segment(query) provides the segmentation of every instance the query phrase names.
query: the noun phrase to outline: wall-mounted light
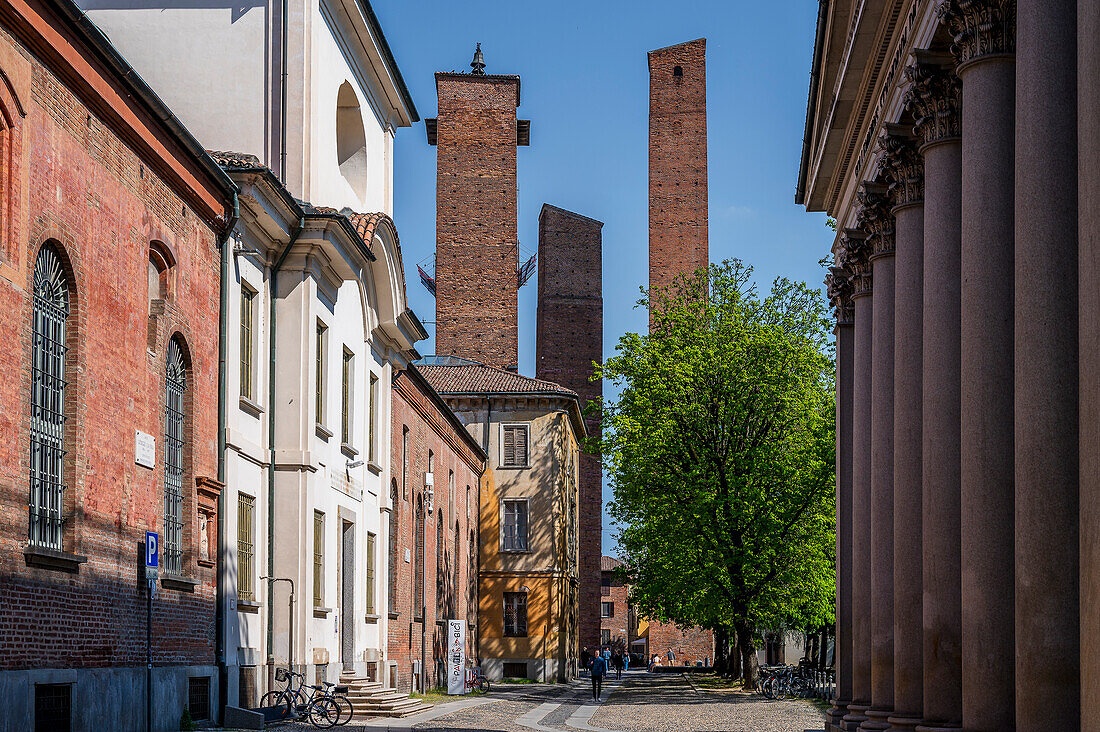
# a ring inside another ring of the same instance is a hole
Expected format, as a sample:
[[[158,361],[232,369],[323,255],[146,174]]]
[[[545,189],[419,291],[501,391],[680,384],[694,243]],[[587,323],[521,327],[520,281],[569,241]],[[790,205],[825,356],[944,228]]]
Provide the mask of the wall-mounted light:
[[[360,467],[364,464],[364,460],[360,459],[361,460],[348,461],[346,465],[347,469],[352,469]]]

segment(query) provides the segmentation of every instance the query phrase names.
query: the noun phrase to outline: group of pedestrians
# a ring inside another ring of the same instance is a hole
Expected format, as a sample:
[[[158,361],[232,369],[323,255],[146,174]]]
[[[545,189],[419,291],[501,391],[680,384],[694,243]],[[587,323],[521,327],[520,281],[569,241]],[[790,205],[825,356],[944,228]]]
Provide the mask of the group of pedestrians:
[[[594,655],[587,646],[581,650],[580,661],[582,672],[586,670],[591,674],[593,695],[593,700],[599,702],[601,697],[603,678],[609,674],[611,668],[615,669],[617,679],[621,679],[623,670],[628,668],[629,661],[623,652],[617,648],[613,653],[611,648],[606,646],[601,649],[597,649]]]

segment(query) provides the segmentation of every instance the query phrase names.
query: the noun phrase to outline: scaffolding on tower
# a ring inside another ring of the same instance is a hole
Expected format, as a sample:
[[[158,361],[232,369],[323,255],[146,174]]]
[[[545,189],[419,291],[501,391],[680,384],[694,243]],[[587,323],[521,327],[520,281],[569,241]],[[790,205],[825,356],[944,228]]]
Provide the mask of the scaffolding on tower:
[[[537,265],[537,254],[517,246],[517,263],[521,257],[526,257],[522,265],[517,266],[516,276],[517,280],[517,288],[523,287],[535,273]],[[433,254],[418,262],[416,266],[422,286],[435,298],[437,289],[435,275],[435,255]]]

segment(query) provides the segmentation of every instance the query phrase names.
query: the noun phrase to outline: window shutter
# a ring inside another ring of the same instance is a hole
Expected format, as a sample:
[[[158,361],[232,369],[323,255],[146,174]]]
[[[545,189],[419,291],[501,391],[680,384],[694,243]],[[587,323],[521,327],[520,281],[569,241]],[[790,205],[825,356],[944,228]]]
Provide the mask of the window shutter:
[[[524,427],[517,427],[515,430],[515,464],[520,466],[527,465],[528,461],[527,457],[528,451],[528,430]]]
[[[516,464],[516,441],[515,428],[508,427],[504,429],[504,446],[503,465],[510,466]]]

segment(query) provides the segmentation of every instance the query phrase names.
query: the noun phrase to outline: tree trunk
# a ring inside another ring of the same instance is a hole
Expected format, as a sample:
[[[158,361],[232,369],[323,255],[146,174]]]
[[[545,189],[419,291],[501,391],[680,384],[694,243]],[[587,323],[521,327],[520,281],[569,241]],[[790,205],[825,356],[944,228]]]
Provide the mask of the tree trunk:
[[[755,691],[757,686],[758,672],[758,665],[752,631],[739,624],[736,628],[736,635],[737,645],[741,662],[741,675],[743,689],[747,691]]]
[[[714,629],[714,636],[715,642],[714,651],[713,670],[719,675],[727,675],[729,671],[729,649],[728,632],[725,628]]]

